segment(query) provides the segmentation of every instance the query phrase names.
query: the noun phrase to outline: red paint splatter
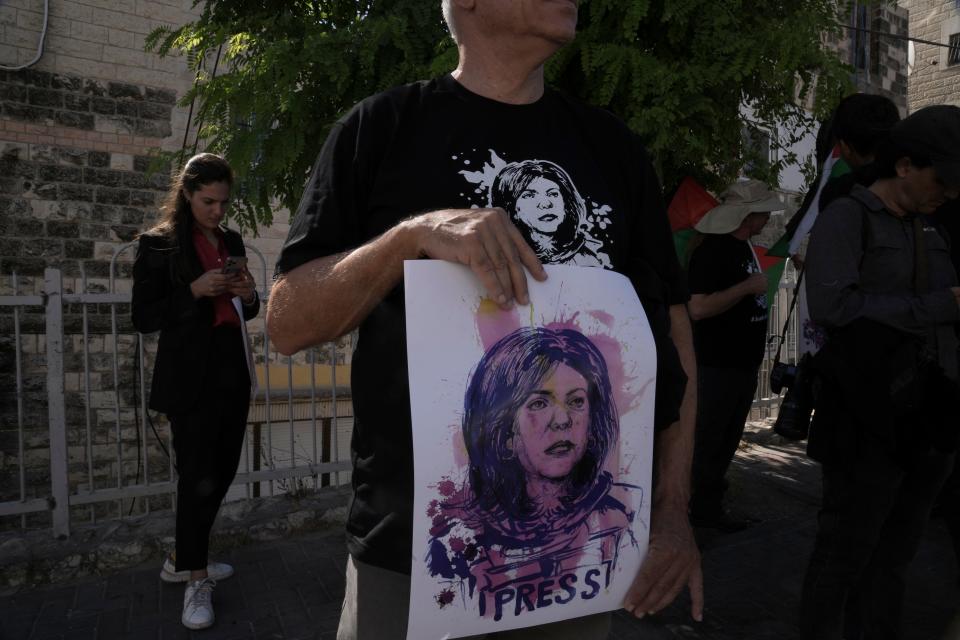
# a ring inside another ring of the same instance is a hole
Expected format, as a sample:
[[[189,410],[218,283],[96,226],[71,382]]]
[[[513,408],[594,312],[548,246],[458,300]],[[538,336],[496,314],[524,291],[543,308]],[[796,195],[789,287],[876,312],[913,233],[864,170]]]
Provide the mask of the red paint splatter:
[[[439,502],[436,500],[432,500],[429,504],[428,508],[426,513],[428,517],[433,518],[439,513]]]
[[[461,538],[457,537],[451,537],[449,540],[449,547],[452,551],[457,552],[462,552],[466,548],[466,544]]]
[[[432,522],[432,526],[429,532],[431,536],[436,537],[441,536],[449,525],[447,518],[442,513],[433,517]]]

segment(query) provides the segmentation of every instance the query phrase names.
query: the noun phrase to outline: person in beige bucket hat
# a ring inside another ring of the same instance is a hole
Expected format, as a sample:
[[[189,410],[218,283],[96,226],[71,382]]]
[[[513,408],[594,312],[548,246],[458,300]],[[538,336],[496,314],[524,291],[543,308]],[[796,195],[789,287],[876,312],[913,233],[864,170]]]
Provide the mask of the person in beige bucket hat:
[[[757,373],[765,352],[767,325],[767,283],[749,239],[763,229],[772,211],[785,208],[778,196],[759,180],[746,180],[731,185],[721,196],[721,203],[706,214],[695,227],[703,240],[693,250],[689,261],[690,313],[694,321],[694,337],[698,368],[698,409],[693,466],[693,488],[690,506],[691,521],[694,525],[729,532],[744,528],[749,522],[734,519],[723,508],[726,472],[739,444],[757,384]]]
[[[709,211],[695,226],[696,231],[706,234],[726,234],[736,231],[750,213],[767,213],[783,210],[785,207],[779,196],[764,183],[758,180],[752,179],[734,183],[719,196],[721,203]]]

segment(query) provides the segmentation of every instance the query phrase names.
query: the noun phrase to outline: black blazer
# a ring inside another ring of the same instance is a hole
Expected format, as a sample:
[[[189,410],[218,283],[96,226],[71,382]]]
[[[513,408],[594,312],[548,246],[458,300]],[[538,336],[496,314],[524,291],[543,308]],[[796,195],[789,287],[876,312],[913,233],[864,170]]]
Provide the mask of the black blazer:
[[[140,238],[133,270],[132,320],[135,328],[142,333],[160,332],[148,407],[152,410],[170,414],[187,410],[196,405],[204,376],[210,364],[214,311],[212,298],[194,299],[189,284],[205,273],[192,242],[192,229],[184,229],[179,238],[144,234]],[[236,231],[224,229],[224,241],[230,255],[239,256],[246,255],[242,238]],[[260,302],[258,296],[253,304],[243,307],[245,322],[259,313]]]

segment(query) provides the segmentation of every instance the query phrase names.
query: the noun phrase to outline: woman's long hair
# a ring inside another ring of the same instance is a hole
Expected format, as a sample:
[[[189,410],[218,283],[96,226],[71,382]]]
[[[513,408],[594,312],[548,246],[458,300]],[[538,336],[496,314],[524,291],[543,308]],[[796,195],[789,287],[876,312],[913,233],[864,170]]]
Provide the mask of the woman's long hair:
[[[192,228],[193,219],[190,205],[183,192],[191,194],[206,185],[218,182],[233,183],[233,172],[228,163],[220,156],[210,153],[201,153],[191,158],[173,180],[160,208],[161,216],[159,221],[145,233],[152,235],[162,235],[181,238],[184,233]]]
[[[466,393],[462,428],[470,462],[470,483],[473,497],[484,511],[520,520],[534,516],[536,508],[526,494],[526,472],[514,454],[511,442],[515,435],[515,420],[518,411],[526,399],[559,364],[565,364],[580,373],[588,383],[589,414],[589,437],[587,449],[567,479],[568,493],[564,501],[571,507],[593,487],[601,473],[607,455],[618,436],[618,417],[605,360],[595,345],[580,332],[570,329],[528,328],[519,329],[501,339],[486,352],[473,373]]]

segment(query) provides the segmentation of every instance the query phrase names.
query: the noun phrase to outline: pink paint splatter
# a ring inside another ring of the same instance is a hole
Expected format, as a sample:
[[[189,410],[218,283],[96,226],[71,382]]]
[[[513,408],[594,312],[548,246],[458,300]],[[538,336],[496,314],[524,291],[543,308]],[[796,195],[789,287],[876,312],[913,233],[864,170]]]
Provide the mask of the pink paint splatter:
[[[426,511],[428,517],[432,518],[436,517],[439,512],[439,502],[436,500],[431,500],[428,507],[427,512]]]
[[[522,326],[519,310],[515,307],[509,310],[503,310],[490,299],[485,298],[480,301],[476,314],[476,323],[481,343],[485,351],[494,345],[500,339],[518,329]]]
[[[440,494],[445,497],[450,497],[456,490],[456,486],[454,482],[448,478],[444,478],[438,485],[437,487]]]
[[[466,548],[466,544],[462,538],[451,536],[449,540],[449,546],[452,551],[457,552],[462,552]]]
[[[590,316],[594,318],[603,324],[607,327],[612,330],[614,325],[614,319],[613,315],[604,311],[598,310],[593,310],[587,312]]]

